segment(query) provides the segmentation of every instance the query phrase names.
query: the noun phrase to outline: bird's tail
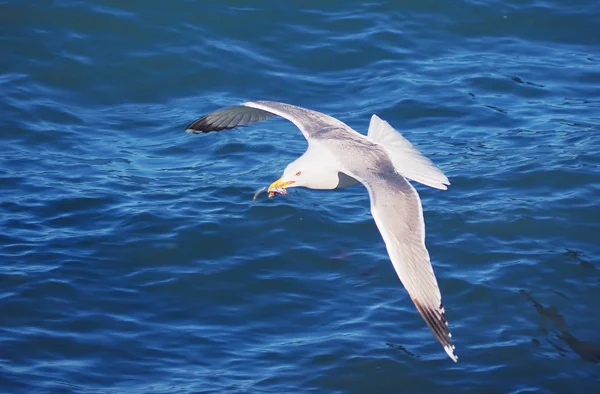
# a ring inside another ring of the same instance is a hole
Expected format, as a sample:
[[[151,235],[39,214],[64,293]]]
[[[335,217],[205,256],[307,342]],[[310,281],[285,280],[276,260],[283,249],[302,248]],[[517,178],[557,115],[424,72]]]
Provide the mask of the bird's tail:
[[[380,145],[384,148],[392,162],[397,172],[403,176],[412,180],[434,188],[445,190],[450,183],[448,179],[440,169],[430,160],[426,157],[405,138],[387,122],[381,119],[377,115],[373,115],[371,119],[367,135],[374,142]]]

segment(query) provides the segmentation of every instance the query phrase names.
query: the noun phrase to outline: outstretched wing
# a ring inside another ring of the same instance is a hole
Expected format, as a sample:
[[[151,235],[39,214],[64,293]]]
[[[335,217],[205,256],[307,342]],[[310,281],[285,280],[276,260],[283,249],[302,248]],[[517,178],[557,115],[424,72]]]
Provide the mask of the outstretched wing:
[[[215,111],[196,120],[187,127],[186,132],[199,133],[205,133],[215,131],[219,131],[247,125],[269,119],[275,115],[282,117],[294,123],[308,140],[316,134],[324,130],[329,130],[333,128],[339,129],[342,128],[355,133],[355,132],[342,122],[332,117],[325,114],[288,104],[276,102],[264,101],[255,101],[229,107]]]
[[[418,311],[452,360],[457,361],[447,323],[438,285],[425,244],[425,232],[422,208],[420,199],[414,187],[404,178],[397,174],[383,178],[363,179],[359,180],[367,187],[371,201],[371,212],[383,238],[391,261],[399,278],[408,292]]]

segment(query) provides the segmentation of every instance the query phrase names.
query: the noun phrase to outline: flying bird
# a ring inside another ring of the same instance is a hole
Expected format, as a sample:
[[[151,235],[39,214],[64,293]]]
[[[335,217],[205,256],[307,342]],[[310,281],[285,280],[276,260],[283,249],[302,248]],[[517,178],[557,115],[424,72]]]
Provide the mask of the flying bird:
[[[443,172],[388,123],[374,114],[371,119],[367,135],[361,134],[339,120],[322,113],[288,104],[268,101],[253,101],[221,109],[197,119],[188,126],[186,131],[197,134],[230,129],[269,119],[274,116],[280,116],[290,121],[298,127],[308,142],[308,148],[299,158],[287,165],[281,177],[268,187],[269,198],[276,194],[285,194],[287,188],[300,187],[329,190],[362,183],[368,191],[372,215],[385,243],[389,257],[397,274],[410,296],[419,313],[451,359],[457,361],[446,319],[439,288],[425,244],[425,232],[422,206],[418,193],[407,179],[435,188],[445,190],[450,183]]]

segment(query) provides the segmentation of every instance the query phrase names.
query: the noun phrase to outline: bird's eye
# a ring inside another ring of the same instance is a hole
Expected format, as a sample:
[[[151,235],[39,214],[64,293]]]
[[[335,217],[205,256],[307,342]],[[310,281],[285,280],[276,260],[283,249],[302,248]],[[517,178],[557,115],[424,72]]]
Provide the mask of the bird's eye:
[[[294,175],[299,176],[301,175],[301,171],[299,171]]]

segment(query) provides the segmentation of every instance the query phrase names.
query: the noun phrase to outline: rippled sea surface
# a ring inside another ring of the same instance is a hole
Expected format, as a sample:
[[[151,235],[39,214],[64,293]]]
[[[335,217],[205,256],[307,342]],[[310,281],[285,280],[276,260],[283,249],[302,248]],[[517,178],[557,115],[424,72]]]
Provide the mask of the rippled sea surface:
[[[1,56],[0,61],[0,392],[10,393],[199,393],[456,393],[592,393],[600,384],[600,9],[598,1],[260,1],[36,1],[5,1],[0,4]],[[425,325],[396,276],[370,213],[367,192],[360,185],[332,192],[293,189],[288,196],[251,202],[254,191],[278,178],[285,166],[303,152],[307,143],[293,125],[279,119],[241,129],[203,135],[185,134],[185,125],[209,111],[248,100],[276,100],[303,106],[334,115],[364,134],[374,112],[398,129],[446,172],[452,184],[447,192],[416,185],[423,201],[429,251],[439,282],[460,362],[452,363]]]

